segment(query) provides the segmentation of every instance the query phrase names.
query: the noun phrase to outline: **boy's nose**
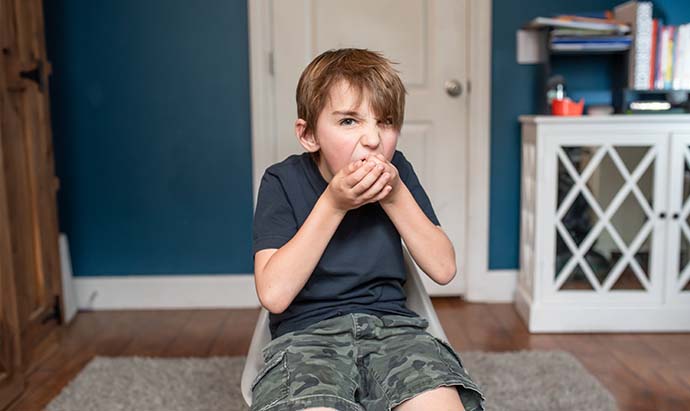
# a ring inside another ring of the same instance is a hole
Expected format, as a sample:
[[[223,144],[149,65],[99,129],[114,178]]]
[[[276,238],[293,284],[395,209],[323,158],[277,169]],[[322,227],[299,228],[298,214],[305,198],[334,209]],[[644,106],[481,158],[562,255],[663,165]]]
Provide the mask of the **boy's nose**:
[[[375,148],[379,145],[381,140],[379,135],[379,131],[375,129],[367,129],[360,139],[362,145],[368,147]]]

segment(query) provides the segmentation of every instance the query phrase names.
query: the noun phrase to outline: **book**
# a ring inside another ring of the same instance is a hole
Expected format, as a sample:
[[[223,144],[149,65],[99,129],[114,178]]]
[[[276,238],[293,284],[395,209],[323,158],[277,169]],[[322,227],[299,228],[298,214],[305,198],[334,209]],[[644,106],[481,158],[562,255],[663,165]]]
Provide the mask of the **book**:
[[[570,14],[563,14],[554,16],[554,18],[561,20],[569,21],[586,22],[596,23],[609,24],[625,25],[626,23],[619,21],[615,20],[613,17],[607,18],[592,17],[582,16]]]
[[[675,30],[675,26],[666,26],[666,36],[665,40],[666,54],[664,60],[664,89],[670,89],[673,78],[673,37]]]
[[[597,51],[601,52],[608,51],[612,52],[617,51],[624,51],[629,49],[630,45],[626,43],[557,43],[550,46],[551,50],[558,51],[583,51],[587,50],[592,51]]]
[[[631,51],[631,57],[629,60],[629,70],[628,87],[634,89],[649,89],[650,80],[650,66],[652,63],[651,57],[653,20],[652,22],[652,3],[647,1],[637,1],[631,0],[614,8],[614,15],[615,19],[626,23],[630,26],[634,40]]]
[[[619,33],[626,33],[630,31],[630,25],[625,24],[597,22],[575,21],[557,18],[541,17],[536,17],[524,26],[524,28],[531,29],[547,28],[552,27],[577,29],[592,30],[610,30]]]
[[[568,42],[591,43],[607,43],[613,42],[631,44],[633,39],[629,36],[552,36],[551,40],[553,44],[554,42],[563,43]]]
[[[672,71],[672,88],[678,90],[685,89],[687,90],[690,86],[688,77],[690,77],[690,65],[687,60],[690,59],[690,51],[689,36],[690,24],[686,24],[677,27],[675,31],[674,42],[674,57]]]
[[[679,40],[681,30],[682,26],[675,28],[674,32],[673,41],[673,57],[671,71],[671,89],[680,89],[680,75],[679,66],[680,64],[679,57],[681,53],[681,44]]]
[[[651,41],[652,45],[650,57],[650,69],[649,89],[653,89],[655,87],[656,73],[657,67],[656,62],[657,58],[658,40],[657,35],[659,23],[659,19],[653,19],[652,30],[652,37]]]
[[[655,78],[654,89],[663,89],[663,64],[665,53],[665,42],[664,25],[659,22],[657,29],[657,49],[655,57]]]
[[[550,31],[553,36],[579,36],[583,37],[596,36],[619,35],[618,30],[596,30],[576,29],[560,28],[556,28]]]
[[[690,90],[690,23],[683,25],[683,34],[680,39],[681,45],[682,50],[680,59],[681,63],[680,72],[681,70],[680,89],[685,90]]]
[[[604,11],[583,12],[573,13],[561,15],[562,16],[571,16],[583,18],[593,18],[598,19],[609,20],[613,19],[613,13],[609,10],[602,10]]]

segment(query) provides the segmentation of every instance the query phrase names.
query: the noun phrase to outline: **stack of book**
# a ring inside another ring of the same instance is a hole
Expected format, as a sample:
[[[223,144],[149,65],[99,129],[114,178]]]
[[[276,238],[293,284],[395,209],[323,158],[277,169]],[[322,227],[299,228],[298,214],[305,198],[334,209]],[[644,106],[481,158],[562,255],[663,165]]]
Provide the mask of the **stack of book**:
[[[678,26],[660,24],[658,20],[654,19],[653,23],[652,46],[652,64],[650,68],[650,88],[661,89],[690,90],[690,23]]]
[[[614,13],[616,18],[631,25],[632,33],[635,40],[629,65],[629,88],[637,90],[690,90],[690,24],[677,26],[665,25],[658,19],[652,19],[652,2],[642,2],[630,1],[615,8]]]
[[[550,49],[556,51],[598,51],[609,52],[630,50],[632,39],[630,35],[617,35],[619,34],[604,31],[586,30],[562,29],[556,29],[550,32]]]
[[[630,30],[630,26],[614,19],[612,19],[610,13],[597,17],[582,15],[559,15],[552,17],[536,17],[525,28],[551,28],[549,43],[550,49],[554,51],[589,51],[610,52],[628,50],[632,43],[632,37],[627,34]]]

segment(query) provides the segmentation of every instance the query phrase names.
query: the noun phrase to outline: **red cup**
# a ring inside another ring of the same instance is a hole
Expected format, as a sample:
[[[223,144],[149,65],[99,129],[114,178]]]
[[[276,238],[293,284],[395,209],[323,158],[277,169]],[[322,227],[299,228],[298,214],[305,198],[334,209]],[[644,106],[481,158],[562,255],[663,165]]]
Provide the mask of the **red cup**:
[[[563,99],[553,99],[552,102],[551,111],[552,115],[563,116],[581,116],[583,112],[584,104],[584,100],[582,99],[577,103],[568,98]]]

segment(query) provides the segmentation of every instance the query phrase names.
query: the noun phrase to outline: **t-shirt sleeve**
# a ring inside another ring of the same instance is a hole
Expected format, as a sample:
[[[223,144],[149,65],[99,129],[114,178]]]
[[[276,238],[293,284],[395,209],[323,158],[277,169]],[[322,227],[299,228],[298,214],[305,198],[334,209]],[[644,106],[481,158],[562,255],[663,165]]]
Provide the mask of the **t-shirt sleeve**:
[[[275,248],[280,248],[292,238],[296,233],[298,228],[292,207],[288,199],[282,184],[277,176],[267,171],[262,178],[259,190],[253,224],[253,243],[252,254],[255,255],[257,251],[264,249]]]
[[[395,155],[399,155],[398,164],[394,164],[398,169],[399,176],[413,196],[420,207],[425,214],[433,224],[440,226],[440,224],[433,208],[430,200],[419,180],[415,172],[411,163],[406,159],[402,153],[398,151]]]

